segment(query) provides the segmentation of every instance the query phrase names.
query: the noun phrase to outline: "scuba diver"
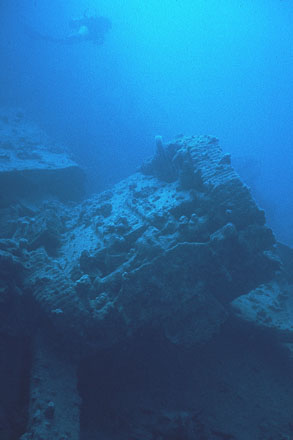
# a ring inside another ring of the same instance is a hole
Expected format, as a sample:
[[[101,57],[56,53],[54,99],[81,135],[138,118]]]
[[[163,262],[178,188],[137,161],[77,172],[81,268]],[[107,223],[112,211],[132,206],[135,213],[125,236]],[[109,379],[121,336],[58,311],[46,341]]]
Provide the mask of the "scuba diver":
[[[95,45],[100,45],[104,42],[106,33],[110,30],[112,26],[111,22],[108,18],[100,16],[88,16],[86,13],[82,18],[70,19],[69,26],[72,31],[70,34],[64,37],[56,37],[40,33],[26,26],[25,27],[26,32],[28,36],[35,39],[47,41],[55,43],[66,44],[74,44],[83,42],[88,41],[92,41]]]

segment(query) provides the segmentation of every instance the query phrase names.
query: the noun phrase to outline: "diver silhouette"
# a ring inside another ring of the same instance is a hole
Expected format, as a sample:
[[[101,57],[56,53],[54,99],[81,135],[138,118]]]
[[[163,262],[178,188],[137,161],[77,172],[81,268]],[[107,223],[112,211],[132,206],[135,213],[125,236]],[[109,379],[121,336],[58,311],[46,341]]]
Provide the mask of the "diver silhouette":
[[[25,32],[29,37],[34,39],[47,41],[55,43],[66,44],[74,44],[83,42],[90,41],[97,45],[100,45],[104,43],[106,33],[110,30],[112,26],[111,22],[108,18],[101,16],[87,16],[86,14],[81,18],[71,19],[69,23],[69,27],[72,31],[70,34],[64,37],[57,37],[49,35],[43,34],[25,25]]]

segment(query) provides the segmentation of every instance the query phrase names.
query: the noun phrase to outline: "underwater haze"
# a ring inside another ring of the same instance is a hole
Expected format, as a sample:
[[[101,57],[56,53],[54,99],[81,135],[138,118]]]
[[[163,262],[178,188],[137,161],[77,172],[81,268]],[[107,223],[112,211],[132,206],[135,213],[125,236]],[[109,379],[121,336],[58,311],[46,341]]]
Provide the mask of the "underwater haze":
[[[293,440],[293,185],[293,0],[0,0],[0,440]]]
[[[188,135],[211,134],[219,138],[224,151],[231,152],[233,163],[252,190],[259,205],[265,209],[268,221],[278,239],[288,244],[293,245],[293,207],[292,200],[293,134],[292,114],[293,98],[293,3],[289,0],[67,0],[12,0],[1,2],[0,30],[1,74],[0,105],[22,108],[54,138],[67,145],[87,170],[90,192],[102,189],[135,171],[142,161],[153,153],[155,135],[161,135],[167,141],[182,133]],[[95,45],[90,40],[71,45],[64,45],[32,37],[27,30],[60,38],[68,34],[70,19],[95,14],[109,18],[112,26],[105,36],[103,44]]]

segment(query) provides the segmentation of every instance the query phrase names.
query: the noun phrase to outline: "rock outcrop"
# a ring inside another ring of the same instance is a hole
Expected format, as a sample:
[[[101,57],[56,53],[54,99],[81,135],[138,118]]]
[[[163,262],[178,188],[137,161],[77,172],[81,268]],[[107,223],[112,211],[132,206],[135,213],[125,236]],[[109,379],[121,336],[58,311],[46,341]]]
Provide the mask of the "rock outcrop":
[[[83,188],[84,174],[80,167],[71,159],[64,149],[50,141],[43,131],[26,119],[21,111],[6,111],[0,110],[0,207],[3,208],[24,200],[34,202],[42,200],[46,197],[58,198],[64,201],[69,200],[79,200],[83,195]]]

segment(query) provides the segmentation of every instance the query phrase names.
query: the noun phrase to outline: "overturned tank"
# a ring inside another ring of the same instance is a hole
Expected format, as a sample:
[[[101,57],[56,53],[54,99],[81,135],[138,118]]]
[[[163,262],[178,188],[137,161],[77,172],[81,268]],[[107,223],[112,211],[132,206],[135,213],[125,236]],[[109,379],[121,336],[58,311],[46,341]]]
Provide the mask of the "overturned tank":
[[[183,404],[174,396],[164,405],[151,395],[156,386],[150,381],[151,394],[145,389],[140,389],[140,405],[135,394],[144,380],[137,378],[139,385],[128,399],[122,391],[106,391],[105,382],[111,388],[120,371],[128,371],[141,362],[152,370],[156,364],[158,377],[176,373],[186,375],[186,365],[193,364],[198,379],[203,375],[202,367],[209,368],[210,374],[226,375],[212,370],[218,362],[225,363],[217,349],[223,345],[222,334],[240,332],[242,339],[245,326],[257,321],[257,313],[248,315],[247,299],[256,291],[279,279],[283,267],[272,230],[266,226],[264,213],[256,204],[246,186],[232,168],[230,155],[223,153],[216,138],[209,136],[178,137],[166,145],[157,136],[155,156],[142,165],[139,171],[108,190],[79,203],[66,202],[58,197],[47,197],[32,206],[26,203],[24,195],[3,208],[3,233],[0,242],[1,300],[1,336],[12,360],[25,363],[14,370],[15,377],[24,377],[25,389],[21,409],[25,408],[25,415],[18,429],[22,440],[81,439],[93,438],[142,439],[214,439],[225,438],[246,439],[241,435],[246,412],[229,424],[229,417],[214,417],[205,410],[207,396],[196,396],[199,383]],[[276,437],[269,437],[259,421],[254,423],[249,438],[278,438],[280,427],[276,427]],[[171,379],[159,392],[163,400],[175,386]],[[104,397],[102,408],[91,394],[96,385]],[[113,403],[113,399],[125,399],[125,410]],[[85,383],[85,376],[93,377],[92,391]],[[145,352],[151,352],[157,362],[144,359]],[[255,360],[249,351],[249,366],[253,371]],[[177,355],[187,362],[180,371]],[[202,366],[195,362],[193,356],[202,358]],[[160,359],[162,352],[167,362]],[[92,420],[98,420],[99,429]],[[97,382],[99,374],[103,379]]]

